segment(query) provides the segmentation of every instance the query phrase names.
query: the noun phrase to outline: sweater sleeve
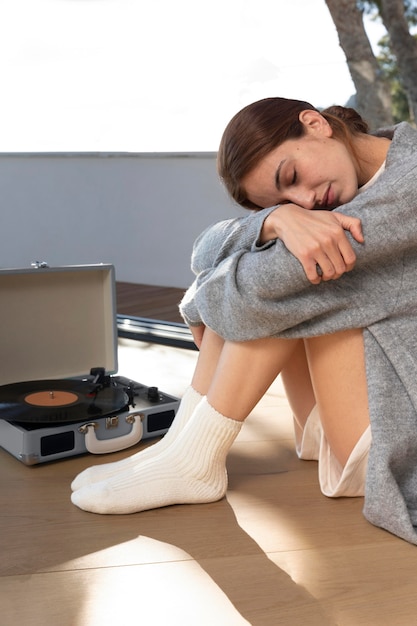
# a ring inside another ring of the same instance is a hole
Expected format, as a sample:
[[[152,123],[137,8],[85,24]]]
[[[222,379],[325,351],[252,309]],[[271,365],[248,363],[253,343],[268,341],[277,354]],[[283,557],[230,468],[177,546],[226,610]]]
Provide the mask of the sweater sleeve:
[[[352,243],[357,255],[357,262],[353,271],[336,280],[313,285],[307,280],[301,265],[278,239],[275,244],[263,249],[247,249],[243,247],[234,251],[215,265],[205,269],[199,274],[193,295],[193,303],[202,321],[227,340],[242,341],[268,336],[303,337],[324,334],[343,329],[364,327],[392,315],[401,300],[400,293],[404,269],[417,271],[417,243],[416,214],[417,194],[416,173],[416,157],[403,174],[404,166],[393,167],[377,181],[374,186],[337,211],[361,218],[366,244]]]
[[[180,304],[180,311],[184,319],[189,326],[201,325],[202,321],[195,300],[195,295],[199,287],[211,273],[212,269],[216,267],[226,258],[238,251],[263,250],[274,244],[273,240],[263,245],[258,244],[264,220],[276,207],[271,208],[252,213],[246,217],[232,219],[219,222],[206,229],[196,240],[193,247],[191,262],[191,269],[197,278],[186,292]]]
[[[263,224],[266,218],[276,207],[270,208],[251,213],[250,216],[221,221],[215,224],[206,229],[196,240],[193,247],[192,257],[191,261],[192,271],[197,275],[208,268],[215,267],[225,258],[239,250],[260,250],[269,247],[270,242],[264,245],[258,245],[259,240]]]

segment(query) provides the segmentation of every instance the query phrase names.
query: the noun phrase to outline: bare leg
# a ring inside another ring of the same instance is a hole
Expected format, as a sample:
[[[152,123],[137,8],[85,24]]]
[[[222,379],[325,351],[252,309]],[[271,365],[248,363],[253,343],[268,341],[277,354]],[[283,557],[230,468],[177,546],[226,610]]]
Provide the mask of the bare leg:
[[[256,405],[293,354],[298,344],[298,340],[290,340],[275,338],[267,338],[258,340],[240,343],[226,342],[223,347],[218,364],[207,394],[207,400],[218,412],[234,420],[243,421]]]
[[[295,436],[297,444],[300,444],[305,424],[312,410],[316,404],[316,400],[311,380],[305,345],[303,340],[299,340],[291,357],[282,369],[281,376],[287,397],[289,403],[293,413]]]
[[[243,421],[266,391],[292,353],[298,342],[278,339],[266,339],[244,343],[221,342],[206,328],[202,349],[193,382],[203,394],[213,373],[206,398],[202,398],[185,424],[167,446],[150,459],[140,454],[125,467],[106,480],[92,483],[75,490],[70,498],[79,508],[96,513],[131,513],[173,504],[212,502],[224,496],[227,486],[226,459],[229,449],[239,432]],[[216,354],[220,356],[216,365]]]
[[[130,513],[171,504],[209,502],[221,498],[227,489],[227,476],[225,465],[227,454],[240,429],[241,424],[283,368],[294,355],[299,344],[298,340],[266,339],[243,343],[222,342],[207,329],[193,383],[204,393],[211,378],[207,394],[196,407],[188,421],[171,443],[152,459],[142,462],[140,458],[133,465],[109,479],[80,489],[72,494],[72,502],[84,510],[100,513]],[[320,397],[320,409],[324,414],[323,426],[329,435],[329,442],[341,464],[345,463],[360,434],[367,426],[366,417],[360,409],[351,424],[345,419],[354,384],[366,382],[363,371],[356,377],[350,376],[352,360],[359,365],[359,371],[363,365],[362,333],[353,330],[351,335],[313,340],[307,344],[309,363],[314,376],[313,383],[316,397]],[[328,375],[334,373],[333,389],[328,393]],[[347,367],[344,345],[350,349]],[[343,385],[341,395],[338,388],[339,383]]]
[[[207,394],[215,374],[218,363],[225,343],[223,339],[209,328],[206,328],[203,337],[196,366],[191,383],[193,388],[203,396]]]
[[[206,394],[210,403],[217,411],[235,420],[243,421],[264,394],[277,375],[281,372],[287,396],[295,417],[297,429],[300,435],[313,406],[317,403],[326,437],[338,461],[344,466],[357,442],[369,424],[368,398],[362,329],[355,329],[304,340],[289,340],[270,338],[242,343],[225,342],[207,328],[207,342],[193,381],[200,393]]]
[[[369,424],[369,413],[363,339],[362,330],[355,329],[315,338],[307,339],[306,344],[307,355],[315,394],[323,428],[330,446],[340,464],[344,466],[352,451]]]
[[[122,460],[93,466],[88,468],[76,476],[71,485],[71,490],[76,491],[86,486],[109,479],[113,476],[136,467],[139,463],[143,463],[158,455],[173,442],[190,418],[194,409],[206,393],[212,379],[223,347],[224,342],[218,335],[207,329],[203,336],[203,340],[191,386],[186,389],[173,422],[169,430],[163,438],[142,450]]]
[[[302,340],[287,340],[270,338],[242,343],[226,342],[208,327],[205,332],[192,382],[192,387],[202,395],[207,395],[220,412],[240,421],[245,418],[262,396],[281,370],[287,373],[289,395],[293,400],[293,409],[297,416],[304,416],[305,421],[315,403],[305,350]],[[238,402],[242,403],[241,407],[236,406]]]

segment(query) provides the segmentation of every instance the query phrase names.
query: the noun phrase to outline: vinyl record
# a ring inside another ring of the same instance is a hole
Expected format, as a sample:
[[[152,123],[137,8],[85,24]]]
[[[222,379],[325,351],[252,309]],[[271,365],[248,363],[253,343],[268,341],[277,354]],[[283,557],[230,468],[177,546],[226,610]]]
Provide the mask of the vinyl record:
[[[0,418],[13,422],[47,424],[59,424],[73,422],[102,417],[121,410],[128,405],[129,401],[127,394],[120,388],[111,386],[102,388],[85,380],[54,380],[32,381],[7,385],[0,387]]]

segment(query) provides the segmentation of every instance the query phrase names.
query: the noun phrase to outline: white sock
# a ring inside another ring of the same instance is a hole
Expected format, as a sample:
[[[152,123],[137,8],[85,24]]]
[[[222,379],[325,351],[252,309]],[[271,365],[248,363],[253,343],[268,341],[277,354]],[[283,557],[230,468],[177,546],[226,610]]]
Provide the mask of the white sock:
[[[126,514],[176,504],[206,503],[221,499],[225,494],[227,487],[226,456],[233,442],[241,429],[242,423],[228,418],[217,412],[204,397],[196,408],[187,424],[169,446],[164,449],[160,454],[144,463],[140,463],[104,481],[84,487],[72,493],[72,502],[81,509],[95,513],[108,514]]]
[[[184,393],[174,419],[167,433],[156,443],[122,460],[118,461],[90,467],[78,474],[71,484],[71,489],[74,491],[93,483],[105,480],[122,471],[135,467],[138,462],[142,462],[154,457],[158,454],[173,441],[189,419],[194,409],[203,397],[201,394],[189,386]]]

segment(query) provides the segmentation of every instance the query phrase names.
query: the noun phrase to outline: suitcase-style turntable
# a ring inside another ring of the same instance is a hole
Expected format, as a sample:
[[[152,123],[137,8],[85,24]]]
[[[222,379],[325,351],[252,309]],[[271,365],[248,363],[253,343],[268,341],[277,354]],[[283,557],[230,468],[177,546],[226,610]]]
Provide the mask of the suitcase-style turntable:
[[[0,446],[28,466],[85,453],[106,453],[130,447],[142,439],[163,435],[172,423],[180,400],[162,392],[156,387],[148,387],[117,374],[117,325],[114,266],[102,264],[50,268],[44,263],[36,263],[29,269],[0,270],[0,291],[2,304],[0,309]]]

